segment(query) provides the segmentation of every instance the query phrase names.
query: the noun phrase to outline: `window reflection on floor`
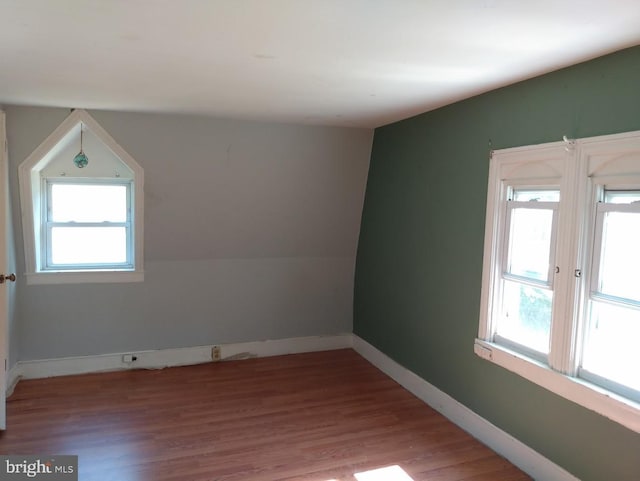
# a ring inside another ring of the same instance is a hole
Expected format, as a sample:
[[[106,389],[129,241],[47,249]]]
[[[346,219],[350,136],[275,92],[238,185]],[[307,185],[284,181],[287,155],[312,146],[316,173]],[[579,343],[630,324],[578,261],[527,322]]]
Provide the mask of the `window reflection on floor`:
[[[396,465],[386,467],[353,474],[358,481],[414,481],[401,467]]]

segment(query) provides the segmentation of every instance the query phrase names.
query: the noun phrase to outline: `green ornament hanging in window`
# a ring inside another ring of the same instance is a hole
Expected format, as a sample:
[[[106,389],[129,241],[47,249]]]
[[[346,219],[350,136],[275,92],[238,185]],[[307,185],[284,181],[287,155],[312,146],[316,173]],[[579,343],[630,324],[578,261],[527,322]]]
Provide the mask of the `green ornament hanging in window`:
[[[81,123],[80,129],[81,127],[80,135],[81,143],[80,148],[80,152],[74,157],[73,161],[77,168],[85,168],[88,164],[88,159],[87,155],[83,152],[83,127]]]

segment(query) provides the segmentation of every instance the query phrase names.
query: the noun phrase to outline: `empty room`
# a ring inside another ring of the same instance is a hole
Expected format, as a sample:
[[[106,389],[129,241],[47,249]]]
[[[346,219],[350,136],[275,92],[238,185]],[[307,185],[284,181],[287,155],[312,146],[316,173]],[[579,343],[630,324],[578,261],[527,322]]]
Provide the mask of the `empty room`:
[[[387,0],[0,0],[0,360],[0,480],[51,479],[93,481],[638,481],[640,477],[640,159],[640,3],[627,1]]]

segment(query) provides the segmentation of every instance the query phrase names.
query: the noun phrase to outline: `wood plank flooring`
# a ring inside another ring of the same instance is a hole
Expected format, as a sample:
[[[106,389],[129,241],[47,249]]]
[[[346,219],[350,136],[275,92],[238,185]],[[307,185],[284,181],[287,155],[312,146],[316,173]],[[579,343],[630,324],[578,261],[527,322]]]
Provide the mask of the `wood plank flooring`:
[[[7,431],[0,435],[0,454],[78,454],[81,481],[361,481],[369,479],[365,472],[396,465],[410,477],[393,477],[392,473],[377,479],[388,481],[519,481],[531,478],[441,416],[376,369],[351,349],[209,364],[152,371],[142,370],[21,381],[7,404]]]

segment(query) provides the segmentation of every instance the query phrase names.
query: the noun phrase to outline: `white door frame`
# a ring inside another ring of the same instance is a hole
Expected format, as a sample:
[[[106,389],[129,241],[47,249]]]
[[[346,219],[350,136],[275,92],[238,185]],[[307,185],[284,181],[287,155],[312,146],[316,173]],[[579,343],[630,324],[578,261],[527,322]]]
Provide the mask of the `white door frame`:
[[[0,274],[8,273],[9,263],[9,243],[7,237],[9,233],[8,224],[11,218],[9,210],[8,167],[8,160],[6,136],[5,113],[0,109]],[[12,286],[5,283],[0,285],[0,430],[6,429],[6,388],[9,350],[8,335],[9,300],[9,290]]]

